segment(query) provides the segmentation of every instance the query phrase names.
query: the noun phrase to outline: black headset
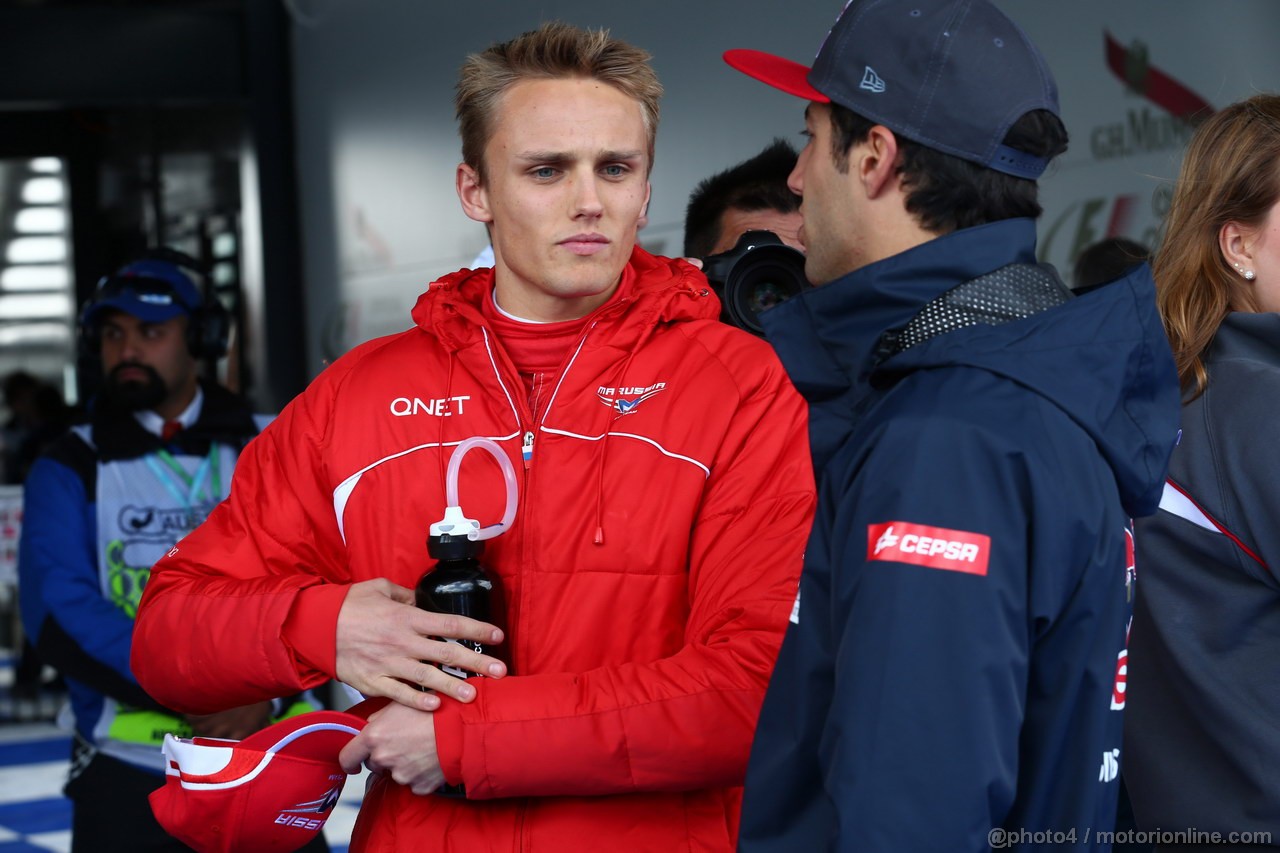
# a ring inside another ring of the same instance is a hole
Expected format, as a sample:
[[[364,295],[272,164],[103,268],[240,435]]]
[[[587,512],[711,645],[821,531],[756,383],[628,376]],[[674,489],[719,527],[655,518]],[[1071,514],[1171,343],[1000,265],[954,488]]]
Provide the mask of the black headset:
[[[93,294],[80,310],[78,333],[82,353],[99,358],[101,351],[101,336],[100,321],[90,317],[98,305],[127,291],[142,296],[149,294],[162,295],[177,301],[187,308],[186,342],[189,353],[198,360],[221,358],[227,352],[232,317],[216,297],[208,293],[207,277],[198,261],[183,252],[164,247],[149,250],[112,274],[99,279]],[[174,266],[180,274],[192,281],[201,300],[196,304],[190,304],[170,282],[162,278],[123,274],[128,267],[140,261],[159,261]]]

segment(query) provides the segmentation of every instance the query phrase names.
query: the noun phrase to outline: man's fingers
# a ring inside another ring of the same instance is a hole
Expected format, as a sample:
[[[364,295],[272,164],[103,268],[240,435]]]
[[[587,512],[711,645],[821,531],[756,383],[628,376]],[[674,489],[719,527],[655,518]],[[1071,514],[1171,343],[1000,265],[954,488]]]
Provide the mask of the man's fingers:
[[[416,633],[426,636],[435,636],[453,639],[475,641],[487,646],[499,643],[504,639],[502,631],[494,625],[458,615],[436,613],[427,611],[415,610],[411,620],[411,626]]]
[[[366,695],[386,697],[402,705],[424,711],[436,711],[441,703],[438,694],[447,695],[458,702],[467,703],[473,701],[477,695],[476,688],[463,679],[450,675],[431,663],[405,658],[398,667],[392,667],[393,671],[365,686],[354,685]]]
[[[428,667],[428,671],[419,683],[428,688],[442,694],[448,695],[458,701],[465,703],[473,701],[477,694],[475,687],[469,684],[464,680],[450,675],[433,667]]]
[[[384,688],[378,693],[402,705],[419,710],[428,712],[438,710],[441,701],[439,697],[432,692],[421,690],[414,686],[393,678],[381,679],[380,686]]]
[[[364,762],[368,757],[370,753],[368,744],[363,738],[357,735],[342,748],[339,755],[339,760],[345,772],[349,774],[356,774],[362,771]]]
[[[411,621],[413,631],[425,638],[443,638],[475,642],[488,648],[504,639],[501,630],[491,624],[461,616],[420,611],[415,611]],[[455,643],[442,642],[436,639],[428,639],[423,643],[416,644],[412,654],[417,658],[496,678],[506,676],[506,665],[496,658],[474,652],[465,642]]]
[[[437,664],[461,671],[499,679],[507,674],[506,666],[497,658],[475,652],[472,643],[488,647],[503,640],[503,634],[496,626],[466,617],[422,611],[413,606],[413,591],[382,578],[352,585],[340,610],[336,635],[335,675],[368,696],[384,696],[403,706],[429,712],[439,707],[440,697],[415,688],[437,691],[460,702],[471,702],[477,695],[475,687],[438,669]],[[454,644],[437,638],[458,639]]]
[[[464,644],[426,638],[413,643],[413,648],[409,653],[412,658],[431,664],[438,664],[469,672],[496,678],[506,676],[506,664],[494,657],[478,653]],[[411,678],[412,680],[422,683],[419,679]]]

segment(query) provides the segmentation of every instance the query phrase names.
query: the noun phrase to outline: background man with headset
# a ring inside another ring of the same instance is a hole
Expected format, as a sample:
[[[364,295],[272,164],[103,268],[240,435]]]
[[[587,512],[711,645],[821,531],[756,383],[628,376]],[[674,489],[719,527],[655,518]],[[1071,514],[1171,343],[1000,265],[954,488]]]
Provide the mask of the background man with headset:
[[[152,564],[201,521],[227,494],[238,454],[268,419],[253,415],[244,399],[198,376],[200,360],[220,357],[226,350],[229,316],[215,299],[201,296],[196,261],[178,252],[155,251],[102,279],[82,315],[80,332],[86,352],[101,359],[104,386],[91,404],[88,421],[65,434],[35,462],[25,484],[25,523],[20,546],[20,594],[23,623],[44,660],[64,674],[75,718],[75,739],[66,793],[73,802],[73,851],[164,851],[189,849],[165,833],[151,814],[147,795],[164,783],[161,743],[165,732],[239,739],[269,723],[276,714],[312,709],[303,702],[263,702],[203,717],[181,716],[161,706],[139,686],[129,667],[134,615]],[[327,850],[322,837],[308,850]]]

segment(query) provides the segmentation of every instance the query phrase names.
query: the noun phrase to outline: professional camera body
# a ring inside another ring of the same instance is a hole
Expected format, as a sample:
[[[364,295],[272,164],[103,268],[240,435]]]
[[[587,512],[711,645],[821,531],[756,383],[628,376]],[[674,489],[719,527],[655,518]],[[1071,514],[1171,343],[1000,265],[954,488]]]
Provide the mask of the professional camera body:
[[[744,233],[732,249],[703,259],[703,271],[722,303],[721,320],[762,337],[763,329],[758,316],[760,312],[793,297],[811,286],[804,274],[805,255],[786,245],[771,231],[753,230]]]

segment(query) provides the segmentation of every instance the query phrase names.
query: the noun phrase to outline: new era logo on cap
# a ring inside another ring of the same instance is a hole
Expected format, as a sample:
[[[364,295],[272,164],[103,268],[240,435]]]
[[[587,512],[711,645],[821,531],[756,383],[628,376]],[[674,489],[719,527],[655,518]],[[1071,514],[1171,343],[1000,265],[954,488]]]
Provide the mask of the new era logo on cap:
[[[864,73],[859,88],[875,93],[883,93],[886,88],[885,83],[870,66],[865,66]]]
[[[166,785],[149,795],[153,812],[166,831],[200,853],[284,853],[297,850],[319,833],[341,794],[347,777],[338,760],[341,748],[364,727],[364,719],[353,714],[319,710],[283,720],[240,741],[200,738],[184,739],[166,735],[163,750],[166,760]]]

